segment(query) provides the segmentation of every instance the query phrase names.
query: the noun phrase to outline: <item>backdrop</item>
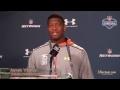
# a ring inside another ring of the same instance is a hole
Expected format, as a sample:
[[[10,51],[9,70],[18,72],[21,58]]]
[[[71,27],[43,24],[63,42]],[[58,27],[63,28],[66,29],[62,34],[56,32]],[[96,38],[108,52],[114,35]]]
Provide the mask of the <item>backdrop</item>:
[[[97,79],[120,79],[120,27],[119,23],[120,19],[120,11],[1,11],[0,14],[0,68],[25,68],[27,67],[28,59],[31,53],[34,49],[35,48],[43,44],[47,41],[49,40],[49,38],[47,30],[47,19],[50,14],[54,12],[59,12],[63,15],[65,19],[65,23],[67,26],[66,36],[68,37],[77,44],[82,47],[87,51],[90,61],[94,76]]]

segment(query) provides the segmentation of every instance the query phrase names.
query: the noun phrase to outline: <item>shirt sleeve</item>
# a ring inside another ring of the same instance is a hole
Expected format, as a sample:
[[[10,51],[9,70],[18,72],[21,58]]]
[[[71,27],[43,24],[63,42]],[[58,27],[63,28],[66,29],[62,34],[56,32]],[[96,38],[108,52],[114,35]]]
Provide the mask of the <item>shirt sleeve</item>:
[[[91,66],[88,56],[85,50],[83,49],[81,57],[78,57],[82,60],[80,66],[79,77],[82,79],[94,79],[94,78]]]
[[[35,68],[35,60],[34,51],[30,56],[28,60],[28,64],[27,68]]]

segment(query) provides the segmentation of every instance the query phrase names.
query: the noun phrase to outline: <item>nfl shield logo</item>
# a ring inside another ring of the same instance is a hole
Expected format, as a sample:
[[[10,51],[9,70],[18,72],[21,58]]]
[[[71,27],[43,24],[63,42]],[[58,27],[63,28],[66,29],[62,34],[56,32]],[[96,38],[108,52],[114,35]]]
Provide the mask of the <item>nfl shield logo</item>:
[[[29,24],[33,24],[33,20],[31,19],[29,19]]]
[[[110,54],[112,53],[112,49],[108,49],[107,53],[108,51],[108,54]]]

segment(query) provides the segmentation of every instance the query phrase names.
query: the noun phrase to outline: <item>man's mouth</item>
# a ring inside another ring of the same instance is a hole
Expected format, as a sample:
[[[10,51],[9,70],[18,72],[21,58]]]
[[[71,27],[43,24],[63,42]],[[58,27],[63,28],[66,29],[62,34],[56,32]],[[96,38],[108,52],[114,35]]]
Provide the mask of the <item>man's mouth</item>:
[[[55,36],[59,34],[57,32],[53,32],[53,33],[51,34]]]

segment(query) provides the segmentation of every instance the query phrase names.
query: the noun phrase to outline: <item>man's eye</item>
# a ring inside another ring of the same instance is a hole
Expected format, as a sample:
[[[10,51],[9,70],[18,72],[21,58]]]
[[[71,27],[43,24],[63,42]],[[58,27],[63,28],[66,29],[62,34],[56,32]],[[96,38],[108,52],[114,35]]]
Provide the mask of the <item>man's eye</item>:
[[[47,26],[51,27],[54,25],[50,24]]]
[[[57,26],[62,26],[59,24],[57,24]]]

